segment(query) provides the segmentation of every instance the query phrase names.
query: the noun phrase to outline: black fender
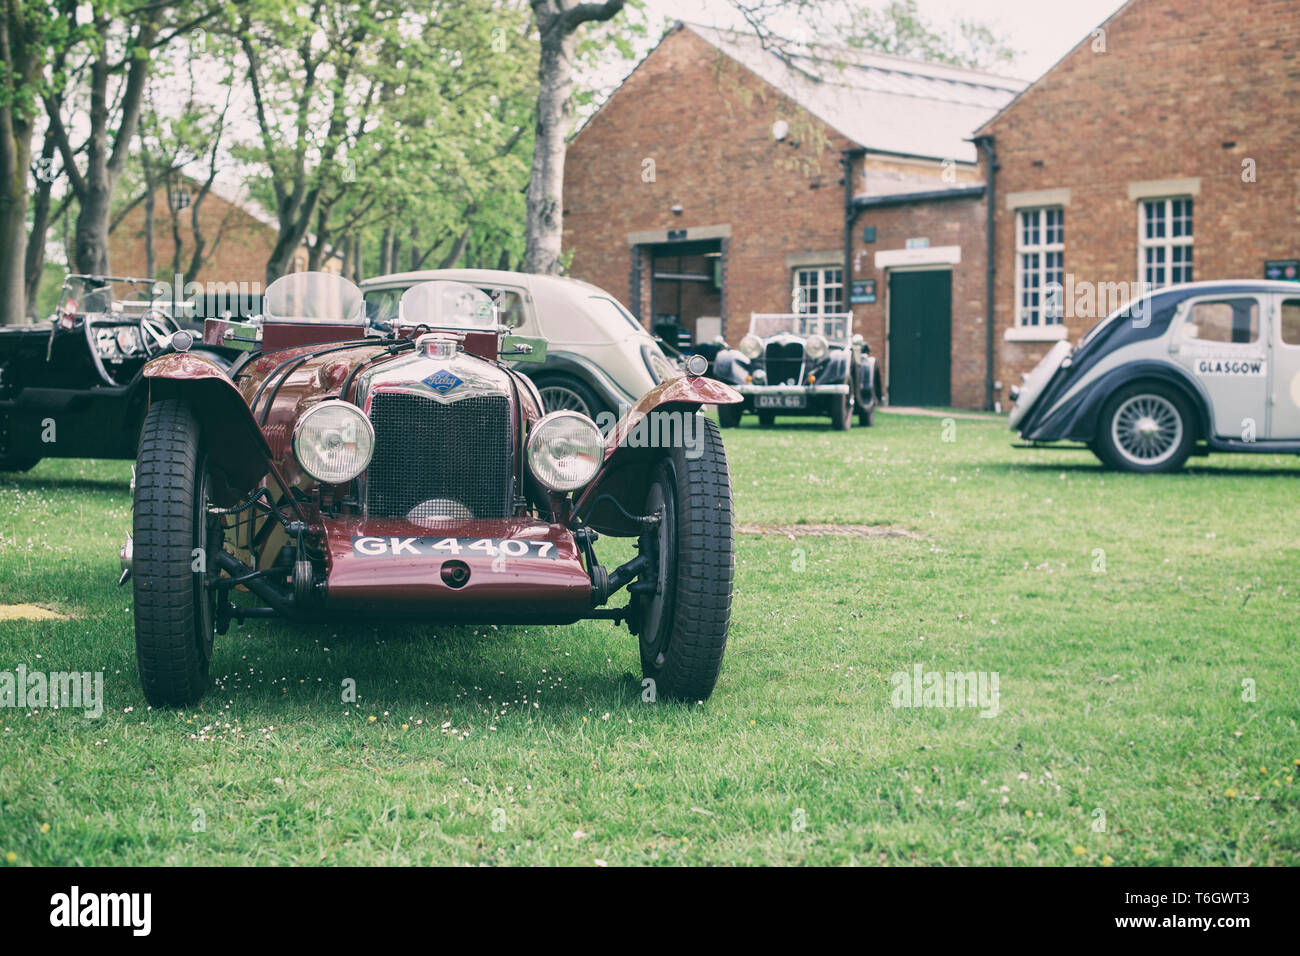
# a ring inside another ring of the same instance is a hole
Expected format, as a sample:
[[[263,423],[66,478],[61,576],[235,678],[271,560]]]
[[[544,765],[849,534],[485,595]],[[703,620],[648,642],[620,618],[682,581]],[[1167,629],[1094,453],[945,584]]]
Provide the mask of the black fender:
[[[826,356],[826,362],[817,380],[821,384],[836,384],[843,383],[854,384],[850,377],[851,355],[848,349],[831,349]]]
[[[717,354],[713,363],[713,376],[716,380],[731,384],[739,384],[744,382],[751,369],[750,362],[740,351],[732,349],[721,349]]]
[[[1118,367],[1103,375],[1072,400],[1040,421],[1033,423],[1033,427],[1021,434],[1028,441],[1052,441],[1067,440],[1091,443],[1096,439],[1100,412],[1105,403],[1118,388],[1140,381],[1153,381],[1169,386],[1185,399],[1197,420],[1190,423],[1196,438],[1201,439],[1210,436],[1212,423],[1208,398],[1199,384],[1179,366],[1156,360],[1139,360]]]

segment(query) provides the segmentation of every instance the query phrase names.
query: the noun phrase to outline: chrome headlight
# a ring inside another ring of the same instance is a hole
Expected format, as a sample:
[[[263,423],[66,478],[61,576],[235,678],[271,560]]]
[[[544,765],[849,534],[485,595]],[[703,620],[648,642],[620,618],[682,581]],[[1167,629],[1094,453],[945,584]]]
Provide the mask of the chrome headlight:
[[[577,412],[561,410],[545,415],[533,428],[527,443],[527,454],[530,470],[540,483],[552,491],[567,492],[582,488],[594,477],[604,460],[604,441],[599,429],[591,419]]]
[[[814,334],[807,339],[805,343],[805,353],[809,359],[817,360],[821,358],[827,353],[829,346],[827,339],[819,334]]]
[[[763,353],[763,343],[758,337],[752,334],[746,334],[741,340],[739,344],[739,350],[748,358],[752,360],[757,358]]]
[[[295,459],[308,475],[324,484],[343,484],[358,476],[369,464],[374,448],[374,432],[370,422],[363,412],[351,403],[336,399],[319,402],[301,416],[294,430],[292,444]]]

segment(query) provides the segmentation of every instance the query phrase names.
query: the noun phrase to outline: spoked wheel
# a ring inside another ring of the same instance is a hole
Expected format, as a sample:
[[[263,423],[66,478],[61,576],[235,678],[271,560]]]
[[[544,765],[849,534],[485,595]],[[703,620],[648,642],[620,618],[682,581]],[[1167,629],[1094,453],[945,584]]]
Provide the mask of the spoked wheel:
[[[201,451],[199,423],[188,403],[170,400],[153,403],[146,417],[140,441],[135,484],[133,532],[133,571],[137,659],[145,697],[154,706],[183,706],[199,700],[206,690],[213,647],[216,594],[209,581],[216,574],[214,556],[222,547],[220,522],[208,515],[209,489],[206,457]]]
[[[692,460],[684,448],[673,448],[656,464],[646,502],[646,514],[659,511],[662,516],[657,531],[657,591],[641,599],[640,651],[644,676],[654,680],[657,693],[680,700],[702,700],[711,695],[719,673],[728,633],[734,566],[734,550],[731,484],[720,433],[712,420],[702,420],[705,440],[702,454]]]
[[[852,387],[846,394],[835,399],[831,409],[832,426],[835,430],[846,431],[852,429],[855,402]]]
[[[1137,472],[1171,472],[1181,467],[1191,452],[1195,440],[1191,416],[1183,399],[1171,390],[1158,385],[1137,385],[1121,389],[1107,401],[1099,420],[1094,450],[1105,463],[1122,470]]]
[[[536,382],[543,404],[545,412],[563,411],[574,411],[593,419],[604,407],[588,387],[575,379],[561,377],[557,378],[542,379]]]

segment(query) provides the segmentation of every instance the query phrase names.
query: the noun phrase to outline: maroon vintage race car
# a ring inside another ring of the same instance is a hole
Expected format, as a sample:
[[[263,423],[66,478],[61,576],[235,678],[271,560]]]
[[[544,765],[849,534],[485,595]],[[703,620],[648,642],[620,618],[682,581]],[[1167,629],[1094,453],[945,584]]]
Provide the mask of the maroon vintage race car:
[[[700,406],[740,402],[736,390],[701,376],[705,362],[661,383],[606,428],[571,410],[544,414],[536,386],[504,363],[545,356],[545,342],[508,337],[491,298],[473,287],[451,282],[423,282],[402,296],[399,319],[385,338],[367,337],[360,290],[339,276],[301,272],[278,280],[266,290],[262,316],[247,323],[208,320],[204,341],[245,351],[231,368],[191,351],[168,354],[146,365],[150,403],[138,450],[132,534],[122,549],[123,579],[133,578],[138,666],[146,698],[154,705],[188,705],[205,693],[214,638],[232,622],[255,618],[405,617],[431,623],[565,623],[594,618],[624,622],[639,639],[643,671],[665,696],[695,701],[710,696],[727,640],[734,565],[731,485],[722,440]],[[595,548],[600,535],[636,538],[636,557],[616,567],[601,566]]]

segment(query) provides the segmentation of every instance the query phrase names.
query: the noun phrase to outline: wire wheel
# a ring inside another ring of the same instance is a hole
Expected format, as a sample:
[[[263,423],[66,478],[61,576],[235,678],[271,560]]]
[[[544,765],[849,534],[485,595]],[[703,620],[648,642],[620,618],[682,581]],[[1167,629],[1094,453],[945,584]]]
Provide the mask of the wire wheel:
[[[1183,416],[1173,402],[1161,394],[1141,393],[1127,398],[1117,409],[1111,420],[1111,436],[1114,449],[1127,463],[1148,468],[1162,464],[1174,456],[1182,444],[1184,428]]]
[[[574,411],[588,417],[592,417],[592,410],[587,400],[576,390],[568,385],[556,384],[550,384],[540,387],[539,392],[546,412],[563,411]]]

